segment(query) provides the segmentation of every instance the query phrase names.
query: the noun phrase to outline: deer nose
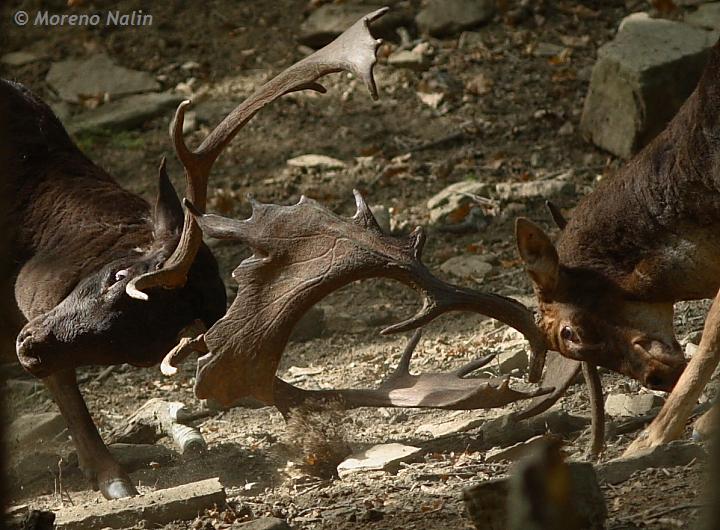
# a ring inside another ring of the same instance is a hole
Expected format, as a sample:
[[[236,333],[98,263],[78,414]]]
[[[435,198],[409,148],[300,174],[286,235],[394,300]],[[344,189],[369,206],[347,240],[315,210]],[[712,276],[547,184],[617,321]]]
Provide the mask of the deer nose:
[[[671,365],[659,365],[651,367],[645,374],[643,378],[643,385],[653,390],[657,390],[669,392],[673,389],[684,369],[686,362],[679,362]]]

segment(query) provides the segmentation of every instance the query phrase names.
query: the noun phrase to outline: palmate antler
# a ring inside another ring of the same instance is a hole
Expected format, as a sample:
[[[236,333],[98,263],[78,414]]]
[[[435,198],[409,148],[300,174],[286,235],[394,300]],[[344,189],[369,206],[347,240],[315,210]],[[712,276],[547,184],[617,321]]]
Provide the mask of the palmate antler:
[[[214,163],[222,151],[246,123],[263,107],[287,93],[308,89],[323,93],[326,89],[316,81],[327,74],[343,71],[351,72],[364,81],[373,98],[377,100],[377,91],[372,71],[376,61],[376,52],[382,41],[372,37],[368,27],[370,23],[383,15],[389,8],[383,8],[366,15],[328,45],[290,67],[263,85],[228,115],[205,139],[195,151],[191,151],[185,144],[182,133],[185,112],[190,102],[186,100],[179,105],[171,129],[171,136],[176,153],[185,168],[187,185],[186,196],[200,211],[205,212],[208,178]],[[192,216],[186,214],[182,233],[176,249],[161,269],[140,276],[128,283],[125,291],[132,297],[146,301],[149,296],[143,291],[154,287],[177,288],[184,285],[189,271],[202,242],[202,234]]]
[[[497,319],[523,332],[535,353],[545,350],[544,339],[535,325],[532,313],[523,305],[511,299],[451,285],[435,277],[420,260],[425,237],[420,227],[407,237],[396,237],[383,234],[362,196],[355,191],[357,211],[351,219],[339,217],[312,200],[304,197],[294,206],[282,206],[254,203],[252,216],[245,220],[233,220],[214,215],[204,215],[190,207],[204,233],[211,237],[242,241],[255,252],[235,269],[232,276],[239,284],[238,294],[227,314],[206,332],[201,350],[210,352],[199,358],[195,391],[199,398],[211,398],[224,405],[230,405],[242,397],[251,396],[282,408],[303,398],[319,394],[294,388],[274,377],[293,327],[310,307],[332,292],[354,281],[374,277],[395,279],[415,289],[423,298],[423,306],[414,317],[385,329],[383,333],[411,330],[424,325],[448,311],[459,310],[475,311]],[[397,371],[378,390],[352,390],[319,392],[327,396],[340,396],[350,406],[401,406],[475,409],[505,405],[509,402],[544,394],[548,389],[525,393],[515,391],[499,380],[467,379],[462,377],[486,363],[489,359],[475,361],[451,374],[409,375],[408,366],[414,345],[411,341]]]

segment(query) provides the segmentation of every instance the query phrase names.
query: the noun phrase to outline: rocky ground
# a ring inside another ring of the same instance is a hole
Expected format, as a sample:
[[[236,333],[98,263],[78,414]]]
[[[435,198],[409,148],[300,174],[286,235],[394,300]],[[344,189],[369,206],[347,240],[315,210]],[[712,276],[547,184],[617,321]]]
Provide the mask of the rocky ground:
[[[354,213],[353,187],[362,191],[386,229],[401,235],[422,224],[429,230],[424,262],[446,280],[532,302],[530,283],[518,263],[512,233],[514,217],[524,215],[554,231],[543,201],[551,197],[566,213],[600,179],[609,178],[622,161],[589,143],[580,132],[581,114],[598,48],[615,37],[619,21],[633,11],[651,9],[642,1],[498,2],[497,8],[443,25],[440,15],[415,19],[422,6],[416,1],[389,1],[395,14],[375,72],[381,98],[374,103],[357,80],[345,75],[327,79],[328,95],[291,94],[263,111],[242,131],[220,159],[211,180],[210,209],[234,218],[249,215],[248,192],[263,201],[289,205],[305,193],[343,216]],[[167,524],[165,528],[227,528],[263,516],[279,517],[295,528],[473,528],[462,502],[462,488],[508,473],[510,455],[493,458],[491,448],[507,446],[548,430],[558,432],[571,458],[582,459],[588,440],[589,404],[583,384],[573,385],[557,407],[526,433],[515,429],[497,430],[498,419],[523,405],[473,412],[389,409],[338,411],[287,426],[276,409],[264,407],[211,411],[197,423],[210,449],[203,456],[179,457],[171,440],[157,442],[168,449],[133,457],[133,477],[142,493],[218,476],[227,491],[228,506],[202,510],[196,518]],[[141,27],[18,27],[11,19],[20,8],[36,14],[39,2],[11,0],[0,7],[0,75],[25,83],[53,106],[85,152],[130,189],[152,199],[159,157],[169,156],[169,171],[179,187],[182,171],[172,154],[167,132],[173,107],[184,97],[194,100],[185,135],[195,146],[224,115],[268,77],[302,57],[327,37],[319,25],[341,26],[359,11],[354,3],[293,0],[248,3],[206,2],[202,8],[178,0],[157,5],[131,0],[115,3],[120,11],[152,13],[153,24]],[[397,362],[406,337],[378,335],[379,328],[413,313],[417,302],[412,292],[393,282],[369,281],[340,290],[322,302],[286,351],[279,375],[305,388],[376,386]],[[3,366],[6,400],[11,417],[42,413],[46,431],[34,431],[12,448],[12,503],[51,509],[104,502],[88,488],[70,453],[73,449],[46,391],[10,364]],[[689,528],[702,512],[705,463],[693,450],[648,464],[614,482],[599,470],[608,510],[608,528]],[[522,388],[527,362],[522,341],[505,327],[475,315],[452,314],[428,327],[413,359],[413,371],[445,371],[486,352],[500,354],[482,375],[508,375],[513,385]],[[195,410],[205,410],[192,394],[194,369],[187,365],[171,380],[156,370],[122,366],[110,371],[99,368],[81,369],[84,394],[103,436],[115,435],[149,398],[178,401]],[[323,477],[312,457],[314,438],[309,433],[342,438],[352,452],[391,442],[419,448],[382,470],[343,474],[342,478]],[[630,419],[656,410],[665,398],[615,374],[603,373],[605,392],[631,397],[612,397],[606,412],[611,423],[604,461],[618,456],[643,425]],[[705,303],[681,304],[677,312],[678,335],[691,353],[703,324]],[[208,241],[219,260],[231,296],[236,287],[229,273],[248,252],[239,245]],[[106,2],[55,2],[53,13],[104,11]],[[693,7],[671,8],[656,1],[655,14],[677,20],[695,12]],[[135,528],[157,527],[140,516]],[[87,94],[87,82],[105,88]],[[371,2],[361,2],[360,12],[372,10]]]

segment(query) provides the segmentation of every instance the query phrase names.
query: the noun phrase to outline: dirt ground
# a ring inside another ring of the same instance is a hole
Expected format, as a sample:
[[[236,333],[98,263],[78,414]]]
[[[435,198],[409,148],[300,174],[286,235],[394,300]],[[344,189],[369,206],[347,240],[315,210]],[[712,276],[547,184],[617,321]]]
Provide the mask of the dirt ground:
[[[360,188],[370,204],[390,208],[392,229],[401,234],[428,223],[427,198],[457,181],[515,182],[546,179],[569,172],[579,192],[555,199],[567,213],[597,179],[609,177],[620,162],[586,142],[578,132],[580,114],[597,48],[612,37],[620,20],[643,2],[558,0],[538,3],[537,12],[511,26],[499,17],[477,30],[479,42],[459,49],[458,38],[425,39],[433,49],[432,67],[424,73],[392,68],[382,58],[375,71],[381,98],[374,103],[359,82],[341,75],[327,79],[328,95],[293,94],[268,107],[249,124],[220,159],[211,178],[210,209],[237,219],[250,214],[247,192],[264,201],[290,205],[305,193],[345,216],[355,212],[351,189]],[[362,409],[345,412],[341,424],[353,449],[394,441],[426,448],[421,460],[402,466],[397,473],[364,474],[344,479],[322,479],[306,473],[281,416],[274,408],[234,408],[199,423],[210,449],[205,457],[137,470],[131,476],[143,492],[219,475],[231,501],[229,510],[203,513],[195,521],[177,522],[166,528],[229,528],[232,522],[270,514],[287,519],[294,528],[433,529],[473,528],[460,500],[462,487],[507,473],[507,464],[486,463],[477,438],[482,425],[437,441],[417,429],[422,425],[454,418],[494,418],[521,407],[521,403],[498,410],[465,412],[395,409]],[[48,58],[28,65],[1,69],[2,76],[21,81],[50,102],[55,97],[44,79],[52,61],[105,49],[117,64],[162,75],[162,88],[172,88],[192,76],[178,65],[196,60],[194,98],[200,126],[187,141],[195,146],[220,118],[264,79],[304,56],[296,40],[299,25],[313,6],[306,0],[279,0],[272,2],[154,2],[124,0],[113,4],[126,11],[142,7],[159,22],[145,28],[123,29],[18,27],[9,22],[14,11],[44,4],[33,0],[9,0],[0,7],[0,51],[32,50]],[[279,376],[307,388],[375,386],[396,363],[407,337],[378,335],[380,326],[412,314],[417,302],[412,292],[396,283],[369,281],[340,290],[321,303],[328,321],[323,337],[288,345]],[[645,471],[616,486],[603,486],[609,512],[609,528],[687,528],[697,520],[705,476],[702,463],[682,467]],[[434,271],[451,256],[477,252],[493,265],[491,273],[473,287],[530,301],[531,287],[518,262],[512,234],[513,217],[524,214],[552,231],[552,223],[540,199],[503,204],[482,229],[456,234],[429,227],[424,260]],[[158,370],[121,366],[98,382],[102,368],[82,368],[83,391],[101,433],[107,436],[149,398],[157,397],[202,407],[192,394],[194,368],[186,365],[174,379],[164,378]],[[115,135],[86,135],[76,138],[86,153],[130,189],[152,199],[160,156],[169,155],[169,171],[178,186],[182,175],[167,136],[170,112],[138,129]],[[452,314],[429,326],[413,360],[413,370],[446,371],[484,352],[501,350],[505,329],[476,315]],[[52,508],[101,499],[72,465],[63,472],[62,483],[71,500],[59,496],[57,469],[48,470],[12,487],[12,503]],[[46,391],[7,388],[5,395],[11,415],[56,410]],[[312,171],[288,168],[285,160],[306,153],[322,153],[348,162],[344,170]],[[229,274],[248,251],[238,246],[211,242],[231,293],[236,287]],[[702,328],[704,304],[683,304],[678,312],[679,338]],[[589,415],[585,388],[575,384],[560,404],[575,414]],[[604,372],[604,391],[640,389],[635,382]],[[610,437],[606,459],[618,455],[635,434]],[[581,455],[589,438],[587,431],[567,439],[567,453]],[[421,102],[417,91],[443,91],[445,100],[435,109]],[[65,434],[52,446],[27,449],[69,453],[73,446]],[[544,42],[562,46],[563,54],[550,57],[535,52]],[[481,73],[487,85],[482,96],[467,88]],[[12,367],[4,366],[5,377],[24,377]],[[58,11],[68,10],[63,1],[45,2]],[[686,506],[669,514],[653,515],[673,506]],[[100,9],[108,2],[84,2]],[[522,373],[511,382],[522,387]],[[383,58],[397,42],[380,51]]]

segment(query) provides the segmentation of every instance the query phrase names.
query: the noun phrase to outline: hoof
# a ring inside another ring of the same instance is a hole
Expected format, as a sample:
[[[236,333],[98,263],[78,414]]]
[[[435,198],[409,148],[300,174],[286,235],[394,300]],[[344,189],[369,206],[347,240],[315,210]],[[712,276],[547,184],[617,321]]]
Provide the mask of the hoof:
[[[129,480],[117,478],[100,484],[100,489],[104,497],[109,500],[135,496],[138,495],[138,492]]]

